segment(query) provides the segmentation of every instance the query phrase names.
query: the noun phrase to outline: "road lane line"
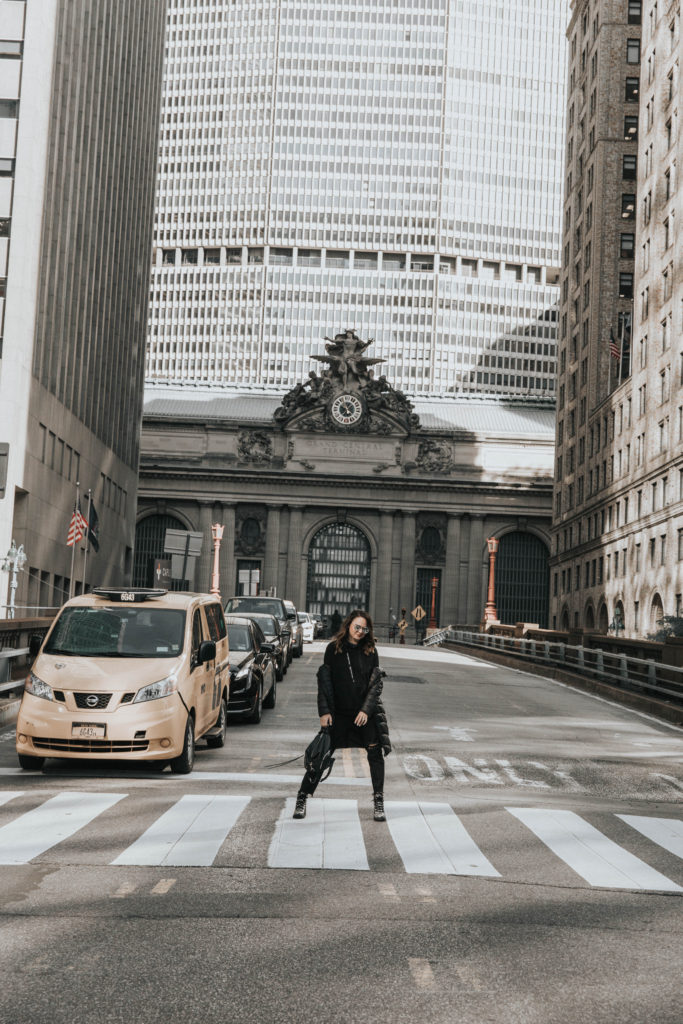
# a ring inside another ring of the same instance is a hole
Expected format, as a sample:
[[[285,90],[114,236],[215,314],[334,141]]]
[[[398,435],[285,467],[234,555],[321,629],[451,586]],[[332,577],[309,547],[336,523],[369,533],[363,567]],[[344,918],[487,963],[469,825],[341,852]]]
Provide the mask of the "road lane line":
[[[683,859],[683,821],[677,819],[657,818],[619,814],[617,816],[650,840],[678,857]]]
[[[500,877],[499,872],[494,868],[475,843],[449,804],[442,803],[389,801],[384,804],[390,832],[394,843],[408,873],[473,875]]]
[[[612,841],[574,812],[554,809],[516,808],[506,807],[508,811],[522,822],[550,849],[574,871],[591,885],[610,888],[643,889],[659,891],[683,891],[681,887]]]
[[[292,820],[295,798],[288,798],[276,826],[268,853],[268,866],[274,868],[316,868],[340,870],[369,870],[356,800],[329,800],[308,798],[306,819]]]
[[[158,895],[166,895],[172,887],[176,884],[177,879],[173,878],[166,878],[160,880],[151,890],[151,894]]]
[[[136,890],[137,886],[132,883],[128,882],[122,884],[111,896],[111,898],[123,898],[132,894]]]
[[[386,883],[378,883],[378,891],[384,898],[396,901],[400,900],[396,887],[392,884]]]
[[[251,798],[247,796],[218,796],[193,794],[184,796],[163,814],[130,846],[110,863],[114,865],[161,865],[184,866],[211,866],[222,844]]]
[[[342,755],[342,760],[345,777],[350,778],[355,777],[355,772],[352,760],[350,748],[345,748],[341,751]]]
[[[0,864],[19,864],[26,863],[74,834],[103,812],[124,798],[125,794],[106,794],[75,792],[62,792],[0,829]]]
[[[416,986],[421,989],[432,989],[436,985],[432,968],[428,960],[420,958],[409,958],[408,961],[410,971]]]
[[[0,791],[0,806],[8,802],[16,797],[24,795],[25,791]]]

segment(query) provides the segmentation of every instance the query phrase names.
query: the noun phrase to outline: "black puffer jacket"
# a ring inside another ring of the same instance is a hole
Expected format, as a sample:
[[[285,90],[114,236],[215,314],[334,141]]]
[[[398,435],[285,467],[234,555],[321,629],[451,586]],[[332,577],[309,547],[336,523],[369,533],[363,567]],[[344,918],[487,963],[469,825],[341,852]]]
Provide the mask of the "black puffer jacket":
[[[377,651],[366,656],[357,645],[345,644],[340,652],[336,652],[332,643],[327,646],[323,665],[318,669],[318,711],[320,716],[330,714],[334,718],[336,712],[354,717],[361,711],[374,720],[385,757],[391,750],[386,713],[381,699],[384,673],[379,667]]]

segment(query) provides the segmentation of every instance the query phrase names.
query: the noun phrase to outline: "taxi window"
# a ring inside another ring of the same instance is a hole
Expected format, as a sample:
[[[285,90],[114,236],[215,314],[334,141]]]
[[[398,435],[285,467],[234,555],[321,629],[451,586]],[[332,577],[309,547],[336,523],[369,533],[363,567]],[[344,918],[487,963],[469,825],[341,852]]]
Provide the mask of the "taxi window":
[[[226,626],[222,608],[219,603],[207,605],[204,607],[209,633],[210,639],[216,641],[223,639],[226,635]]]
[[[200,610],[198,608],[194,610],[192,625],[192,638],[191,661],[192,667],[197,666],[199,659],[199,647],[203,639],[203,633]]]
[[[181,610],[152,608],[142,605],[132,607],[118,606],[69,606],[61,612],[45,645],[44,652],[49,654],[92,657],[167,658],[177,657],[183,648],[185,612]]]

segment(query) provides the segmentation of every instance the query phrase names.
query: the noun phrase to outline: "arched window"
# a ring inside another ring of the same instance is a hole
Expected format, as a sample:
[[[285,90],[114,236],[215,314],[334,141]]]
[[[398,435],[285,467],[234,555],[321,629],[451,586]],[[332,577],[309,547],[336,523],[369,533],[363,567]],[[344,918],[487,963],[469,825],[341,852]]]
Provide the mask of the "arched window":
[[[168,515],[151,515],[139,521],[136,527],[133,578],[133,586],[140,587],[147,587],[156,585],[154,574],[154,564],[156,560],[170,558],[164,552],[164,542],[166,529],[186,530],[186,525],[174,516]],[[171,589],[184,589],[184,581],[175,580]]]
[[[662,600],[659,594],[657,592],[652,599],[650,618],[650,632],[655,633],[662,627],[658,623],[664,616]]]
[[[587,604],[584,614],[584,628],[589,631],[595,631],[595,616],[593,606],[592,604]]]
[[[504,535],[500,540],[495,570],[495,596],[498,615],[501,622],[511,624],[518,622],[538,623],[542,629],[548,626],[549,584],[548,550],[542,541],[532,534],[520,531]]]
[[[314,535],[309,548],[306,610],[321,615],[329,620],[338,615],[342,619],[355,608],[367,610],[369,605],[371,555],[369,542],[361,530],[352,525],[335,523],[324,527]]]
[[[598,617],[598,632],[601,634],[606,635],[609,627],[609,618],[606,604],[603,602],[600,607]]]

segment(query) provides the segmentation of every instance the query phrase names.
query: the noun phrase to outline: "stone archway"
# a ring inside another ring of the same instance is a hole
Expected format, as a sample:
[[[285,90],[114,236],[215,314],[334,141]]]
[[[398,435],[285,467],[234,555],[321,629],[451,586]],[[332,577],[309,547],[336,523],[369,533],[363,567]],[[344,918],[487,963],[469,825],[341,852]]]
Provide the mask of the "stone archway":
[[[568,632],[570,628],[570,620],[569,611],[567,607],[565,606],[562,611],[560,619],[560,630],[564,632]]]
[[[602,601],[598,615],[598,633],[605,635],[608,633],[609,625],[609,617],[606,603]]]
[[[511,624],[522,621],[537,623],[544,629],[548,624],[549,598],[549,580],[548,549],[540,538],[527,531],[514,531],[501,535],[495,569],[495,598],[498,615],[501,622]]]
[[[367,610],[369,606],[371,575],[371,553],[370,542],[362,530],[351,524],[332,523],[322,527],[312,537],[308,552],[308,571],[306,597],[306,609],[310,612],[320,614],[331,627],[333,618],[340,621],[355,608]]]
[[[588,603],[584,611],[584,629],[592,633],[595,629],[595,615],[592,603]]]
[[[133,571],[133,586],[142,587],[148,587],[154,585],[154,560],[169,558],[164,552],[164,543],[166,529],[187,530],[186,524],[178,518],[169,514],[152,514],[138,521],[136,525]],[[177,580],[173,581],[174,589],[182,589],[185,581]]]
[[[649,630],[652,633],[656,633],[660,627],[659,622],[663,617],[664,613],[662,600],[660,594],[656,592],[652,599],[650,611]]]

